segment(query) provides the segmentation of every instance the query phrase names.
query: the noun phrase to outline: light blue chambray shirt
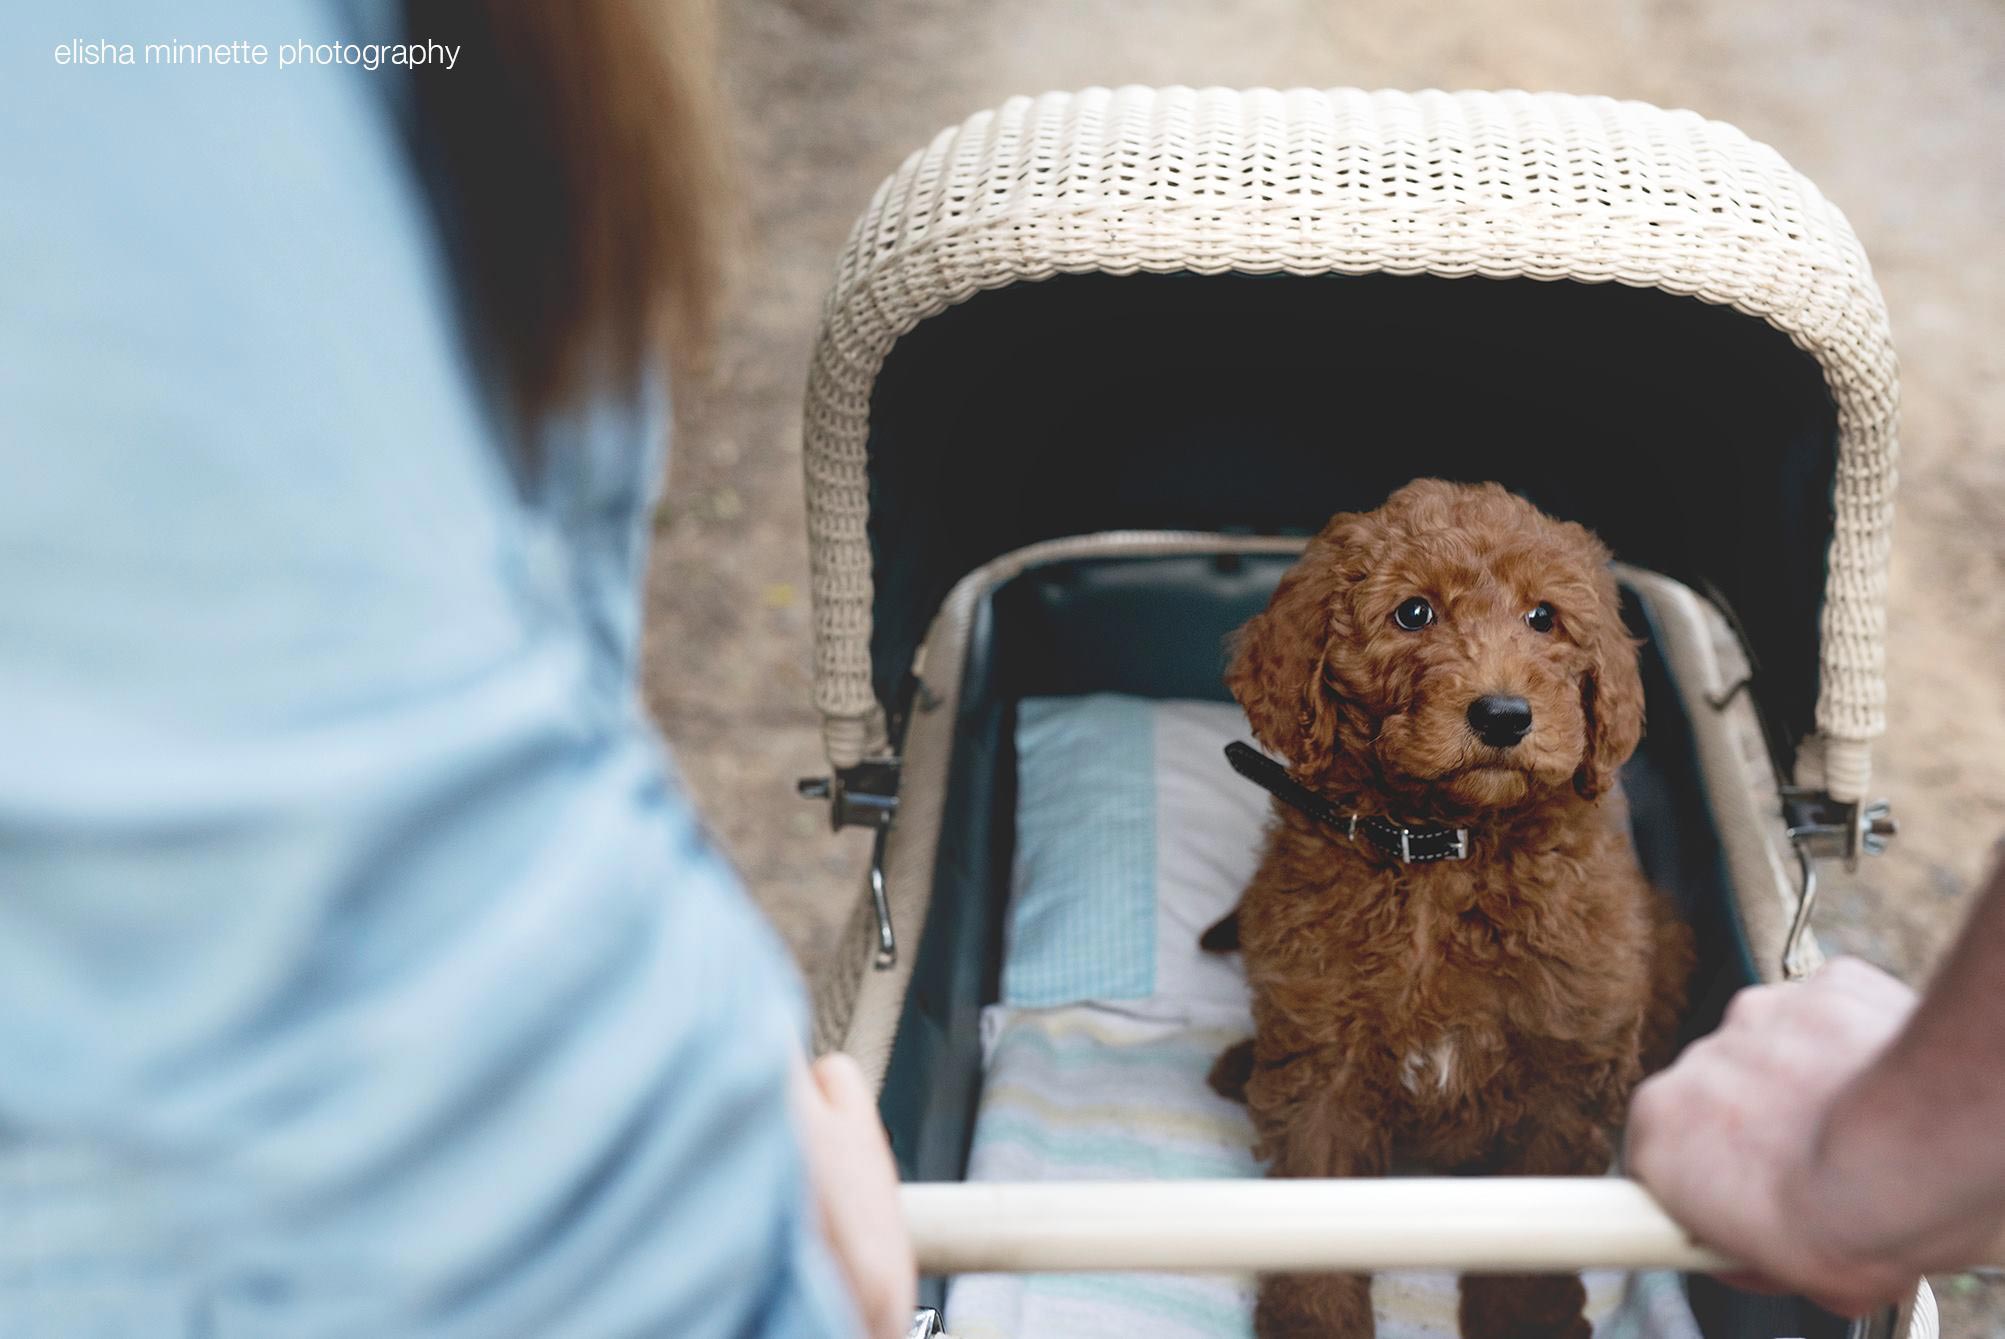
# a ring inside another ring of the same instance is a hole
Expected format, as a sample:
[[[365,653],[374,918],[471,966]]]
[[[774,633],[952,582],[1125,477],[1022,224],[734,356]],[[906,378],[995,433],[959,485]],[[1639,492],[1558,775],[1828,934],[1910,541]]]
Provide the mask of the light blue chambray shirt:
[[[611,404],[525,432],[474,359],[439,220],[414,151],[410,77],[405,70],[59,66],[52,49],[65,39],[396,41],[396,7],[320,0],[179,0],[173,5],[63,1],[0,10],[0,761],[0,1336],[674,1336],[820,1335],[850,1329],[850,1310],[814,1231],[784,1102],[786,1054],[800,1033],[798,987],[781,953],[697,828],[634,694],[640,583],[662,405]]]

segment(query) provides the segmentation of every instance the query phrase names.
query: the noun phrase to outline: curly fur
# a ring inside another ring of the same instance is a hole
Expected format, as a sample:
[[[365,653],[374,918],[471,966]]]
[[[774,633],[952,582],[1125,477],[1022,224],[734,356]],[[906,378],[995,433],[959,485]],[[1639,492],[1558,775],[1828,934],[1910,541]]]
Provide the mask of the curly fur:
[[[1667,1057],[1692,958],[1688,931],[1647,883],[1631,848],[1616,778],[1643,732],[1642,686],[1605,548],[1584,528],[1550,519],[1496,485],[1473,487],[1426,479],[1403,488],[1374,513],[1336,515],[1281,582],[1267,609],[1241,630],[1227,679],[1261,745],[1286,759],[1295,778],[1346,806],[1405,824],[1469,826],[1469,859],[1404,866],[1277,803],[1259,867],[1234,916],[1255,1010],[1256,1038],[1220,1056],[1213,1085],[1247,1102],[1273,1176],[1380,1175],[1397,1159],[1449,1171],[1533,1175],[1601,1174],[1611,1162],[1610,1135],[1645,1068]],[[1470,1277],[1464,1280],[1460,1323],[1467,1339],[1586,1338],[1578,1277]],[[1367,1277],[1281,1274],[1263,1279],[1255,1323],[1262,1337],[1372,1334]],[[1517,694],[1532,706],[1531,733],[1508,751],[1486,746],[1468,726],[1468,704],[1484,694]],[[1414,594],[1431,601],[1438,621],[1417,633],[1398,628],[1392,610]],[[1552,632],[1535,632],[1523,615],[1542,600],[1558,614]],[[1232,927],[1219,926],[1206,941],[1229,947]]]

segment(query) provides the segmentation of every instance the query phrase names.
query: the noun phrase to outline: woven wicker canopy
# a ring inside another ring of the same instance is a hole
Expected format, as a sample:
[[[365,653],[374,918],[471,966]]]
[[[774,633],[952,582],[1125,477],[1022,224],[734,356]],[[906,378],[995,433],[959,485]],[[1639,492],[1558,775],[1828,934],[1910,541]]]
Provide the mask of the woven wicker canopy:
[[[904,666],[873,664],[873,611],[880,560],[971,566],[995,554],[968,547],[1011,529],[952,509],[1016,505],[991,474],[976,478],[986,492],[911,529],[946,534],[919,548],[902,530],[930,476],[873,478],[873,417],[893,393],[944,382],[945,356],[886,371],[896,345],[930,319],[966,304],[957,352],[994,361],[994,374],[963,388],[1013,404],[1061,371],[1071,398],[1017,428],[1062,422],[1103,365],[1125,377],[1112,401],[1133,406],[1136,366],[1174,339],[1239,379],[1190,400],[1237,462],[1289,461],[1271,487],[1284,498],[1303,492],[1303,456],[1234,437],[1232,396],[1305,404],[1328,423],[1326,454],[1347,452],[1340,474],[1375,486],[1425,472],[1498,479],[1601,529],[1625,559],[1676,566],[1674,543],[1714,545],[1722,590],[1755,609],[1777,588],[1775,625],[1753,631],[1773,644],[1783,704],[1800,695],[1805,769],[1842,799],[1859,798],[1869,777],[1869,744],[1884,728],[1884,598],[1895,459],[1896,372],[1882,300],[1845,218],[1773,151],[1724,124],[1640,104],[1554,94],[1131,89],[1018,99],[942,133],[879,188],[842,257],[810,368],[805,433],[816,643],[816,694],[832,762],[846,767],[882,741],[884,684]],[[1128,328],[1082,329],[1082,316],[1108,308],[1108,289],[1064,279],[1014,308],[977,295],[1060,274],[1323,276],[1315,292],[1287,280],[1120,288]],[[899,441],[900,471],[925,454],[1000,450],[980,402]],[[1568,479],[1603,477],[1656,506],[1691,510],[1674,525],[1638,506],[1604,517],[1591,498],[1569,507]],[[1144,523],[1258,529],[1274,517],[1213,513],[1186,499],[1135,504]],[[1310,325],[1332,276],[1427,276],[1414,286],[1344,285],[1344,328]],[[1441,417],[1471,357],[1491,360],[1461,418]],[[1138,519],[1049,508],[1045,526],[1111,530]],[[1514,331],[1547,331],[1557,371],[1532,374]],[[1256,367],[1313,345],[1353,364]],[[995,317],[1032,332],[1011,346],[967,335]],[[1395,369],[1408,406],[1357,405]],[[1607,346],[1648,363],[1647,373],[1610,381]],[[1745,570],[1766,545],[1786,557],[1772,580]],[[1491,421],[1508,428],[1490,456],[1465,440]],[[1420,439],[1454,426],[1461,445],[1400,441],[1404,417]],[[911,636],[879,636],[878,659],[909,657]],[[1548,438],[1565,449],[1538,474],[1526,459]],[[933,588],[920,587],[898,620],[929,616]],[[1160,426],[1166,478],[1189,464]],[[1182,395],[1201,362],[1152,391]],[[1574,281],[1558,285],[1471,285],[1475,278]],[[1686,555],[1692,580],[1713,583],[1704,555]],[[1621,460],[1629,436],[1659,468]],[[1609,442],[1603,464],[1582,449],[1591,438]],[[1322,410],[1299,387],[1330,384]]]

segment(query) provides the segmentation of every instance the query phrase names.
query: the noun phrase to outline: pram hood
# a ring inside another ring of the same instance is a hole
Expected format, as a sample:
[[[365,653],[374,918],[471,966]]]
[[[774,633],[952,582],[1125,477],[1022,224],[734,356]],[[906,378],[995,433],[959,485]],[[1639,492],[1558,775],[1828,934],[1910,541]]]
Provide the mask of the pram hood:
[[[942,133],[883,184],[854,229],[825,308],[808,381],[805,452],[815,615],[816,697],[832,762],[846,768],[877,749],[930,617],[955,579],[998,554],[1057,535],[1136,529],[1310,534],[1334,510],[1371,506],[1412,476],[1494,478],[1599,531],[1621,557],[1708,590],[1739,617],[1760,671],[1751,689],[1799,757],[1798,780],[1858,800],[1884,720],[1884,605],[1896,451],[1897,376],[1883,301],[1845,217],[1773,151],[1725,124],[1638,103],[1551,94],[1125,88],[1017,99]]]

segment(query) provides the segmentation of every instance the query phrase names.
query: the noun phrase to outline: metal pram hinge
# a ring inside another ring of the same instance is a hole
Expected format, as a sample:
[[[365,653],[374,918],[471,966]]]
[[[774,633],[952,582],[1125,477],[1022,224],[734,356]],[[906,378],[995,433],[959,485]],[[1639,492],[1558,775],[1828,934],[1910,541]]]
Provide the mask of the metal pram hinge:
[[[872,965],[881,971],[897,962],[897,948],[884,869],[887,834],[897,812],[902,760],[893,754],[863,760],[848,768],[838,769],[832,777],[800,778],[796,787],[803,798],[828,800],[832,831],[848,827],[868,827],[875,831],[869,871],[869,882],[877,929],[877,947]]]
[[[1818,889],[1815,860],[1839,858],[1847,871],[1856,870],[1862,854],[1881,855],[1899,832],[1888,801],[1882,800],[1867,804],[1836,800],[1824,791],[1801,787],[1781,787],[1782,809],[1788,838],[1797,857],[1802,879],[1801,894],[1784,944],[1783,969],[1787,979],[1798,979],[1810,972],[1810,923]]]
[[[897,809],[902,759],[888,755],[863,760],[848,768],[839,769],[834,776],[800,778],[796,789],[803,798],[829,800],[831,831],[853,826],[883,829],[889,826]]]

